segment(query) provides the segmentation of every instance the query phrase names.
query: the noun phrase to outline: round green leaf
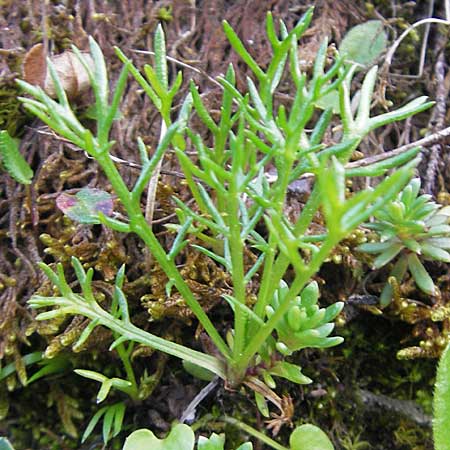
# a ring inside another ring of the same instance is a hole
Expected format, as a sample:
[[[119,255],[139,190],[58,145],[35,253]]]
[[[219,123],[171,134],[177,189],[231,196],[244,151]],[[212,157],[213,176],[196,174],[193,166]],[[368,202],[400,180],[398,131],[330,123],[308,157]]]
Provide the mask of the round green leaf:
[[[296,428],[290,437],[290,450],[334,450],[334,447],[327,435],[318,427],[310,424],[305,424]]]
[[[383,23],[378,20],[372,20],[353,27],[344,37],[339,47],[340,53],[344,55],[349,61],[366,66],[373,64],[376,60],[385,50],[387,46],[387,35],[384,30]]]
[[[223,434],[219,435],[215,433],[214,433],[208,438],[201,436],[200,435],[197,446],[197,450],[223,450],[224,448],[225,441],[225,437]]]
[[[193,450],[195,441],[195,437],[194,433],[189,426],[182,424],[176,424],[165,439],[158,439],[153,432],[147,429],[141,429],[134,432],[126,439],[123,450]]]

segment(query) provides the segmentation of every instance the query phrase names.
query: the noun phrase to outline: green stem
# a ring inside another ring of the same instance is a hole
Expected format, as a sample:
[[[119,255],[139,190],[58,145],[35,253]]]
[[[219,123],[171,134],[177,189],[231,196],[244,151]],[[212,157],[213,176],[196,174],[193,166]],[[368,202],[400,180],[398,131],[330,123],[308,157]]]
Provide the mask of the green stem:
[[[266,340],[274,330],[277,323],[287,312],[291,305],[291,303],[298,295],[309,280],[319,269],[331,251],[339,240],[337,236],[328,236],[321,247],[319,251],[313,258],[311,262],[302,273],[297,274],[286,296],[275,312],[271,317],[259,330],[252,338],[249,342],[244,352],[235,365],[237,370],[237,376],[245,372],[255,354],[257,353]]]
[[[239,428],[245,432],[255,437],[264,443],[276,450],[289,450],[289,449],[280,444],[261,432],[250,426],[236,419],[227,416],[223,416],[222,419],[223,421],[228,423]]]
[[[236,180],[230,183],[230,188],[228,198],[227,214],[229,222],[229,241],[232,270],[232,277],[234,297],[241,304],[246,305],[246,294],[244,278],[245,277],[244,264],[244,243],[241,234],[241,226],[239,218],[239,193],[236,188]],[[243,308],[236,308],[234,312],[234,328],[235,334],[233,348],[233,361],[237,360],[241,354],[246,342],[246,329],[247,315]]]
[[[127,340],[149,346],[155,349],[187,361],[205,368],[216,374],[222,379],[226,379],[225,364],[217,358],[197,351],[159,337],[145,331],[128,322],[125,322],[115,318],[110,314],[104,310],[96,302],[88,302],[78,295],[72,294],[68,299],[72,307],[75,303],[76,312],[92,320],[98,319],[99,324],[108,328],[115,333]]]
[[[284,254],[280,254],[274,261],[274,252],[270,252],[267,258],[272,258],[268,265],[264,267],[264,272],[262,277],[262,281],[256,306],[255,307],[255,313],[259,317],[263,317],[265,308],[270,301],[279,285],[280,280],[282,279],[289,265],[289,259]],[[301,236],[305,233],[320,205],[320,193],[317,185],[315,185],[306,204],[301,213],[301,215],[294,228],[296,236]],[[255,328],[254,325],[248,335],[253,335]]]
[[[256,315],[261,318],[264,316],[265,308],[270,301],[272,295],[275,289],[277,289],[280,281],[284,274],[286,269],[282,270],[274,270],[275,254],[277,246],[278,237],[271,233],[269,237],[269,249],[266,254],[262,278],[257,300],[254,310]],[[286,170],[281,171],[276,188],[272,203],[276,214],[281,214],[285,199],[291,173],[295,159],[294,152],[294,143],[292,138],[286,143],[285,158]],[[249,331],[249,339],[251,339],[256,330],[255,328],[256,324],[253,324]],[[289,264],[287,261],[286,268]]]
[[[132,201],[131,194],[122,179],[114,164],[108,155],[98,155],[97,160],[111,183],[114,190],[122,202],[126,209],[129,217],[131,229],[142,238],[155,259],[169,278],[174,284],[179,292],[208,334],[211,338],[218,349],[226,358],[230,358],[230,351],[227,345],[218,332],[184,280],[178,270],[174,262],[170,260],[144,217],[137,201]]]
[[[121,344],[116,347],[116,349],[122,361],[125,370],[127,375],[127,379],[132,385],[130,388],[130,395],[135,401],[138,397],[138,387],[135,376],[129,357],[129,353],[124,349],[124,344]]]

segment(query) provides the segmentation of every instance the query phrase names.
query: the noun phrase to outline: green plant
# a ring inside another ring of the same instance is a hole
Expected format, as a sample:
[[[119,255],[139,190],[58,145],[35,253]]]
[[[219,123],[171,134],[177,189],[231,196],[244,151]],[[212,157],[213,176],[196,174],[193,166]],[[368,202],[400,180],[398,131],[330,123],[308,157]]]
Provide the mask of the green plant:
[[[147,449],[162,450],[194,450],[195,440],[195,436],[193,430],[188,426],[184,424],[175,424],[165,439],[159,440],[149,429],[142,429],[134,431],[126,440],[123,450],[143,450]],[[331,442],[324,432],[314,425],[307,424],[299,426],[291,433],[289,449],[279,444],[257,430],[237,420],[230,418],[224,418],[225,421],[237,426],[276,450],[335,450]],[[225,436],[213,433],[209,438],[200,435],[197,444],[197,450],[224,450]],[[236,450],[252,450],[253,446],[250,441],[239,446]]]
[[[2,165],[13,178],[20,183],[25,184],[30,184],[33,176],[33,172],[31,168],[19,151],[17,140],[13,139],[6,130],[0,130],[0,154]]]
[[[395,199],[387,203],[378,211],[374,214],[375,220],[365,225],[368,229],[375,230],[380,242],[371,242],[360,245],[359,250],[377,255],[373,263],[375,268],[381,268],[396,258],[397,259],[389,275],[401,283],[408,270],[421,290],[430,295],[436,295],[436,287],[432,279],[423,265],[421,259],[436,261],[450,262],[450,231],[450,207],[442,207],[431,200],[431,195],[419,195],[420,185],[420,179],[415,178],[409,184]],[[380,302],[382,306],[388,305],[392,298],[392,286],[387,282],[380,297]]]
[[[80,314],[92,320],[82,338],[99,325],[110,328],[116,337],[111,349],[128,341],[141,343],[204,368],[235,385],[260,376],[273,386],[272,376],[281,376],[300,383],[310,382],[299,367],[283,361],[283,356],[305,347],[325,347],[338,344],[342,339],[328,337],[333,328],[332,321],[342,306],[338,304],[322,309],[317,306],[317,286],[307,284],[339,242],[380,209],[386,201],[392,200],[411,178],[418,149],[366,167],[346,169],[345,165],[365,135],[376,128],[405,118],[430,107],[432,103],[421,97],[392,112],[370,118],[370,108],[377,72],[376,66],[366,74],[358,99],[351,99],[350,88],[354,70],[343,67],[344,59],[338,56],[333,64],[327,66],[327,41],[320,46],[311,77],[301,72],[297,44],[312,18],[312,8],[289,33],[282,21],[277,35],[272,15],[267,15],[267,34],[273,50],[273,58],[266,71],[259,67],[230,26],[225,21],[224,30],[232,46],[253,72],[255,81],[248,79],[248,93],[242,94],[236,89],[234,69],[230,67],[220,82],[224,88],[220,120],[214,120],[203,103],[197,88],[192,84],[176,119],[172,120],[172,102],[182,83],[180,72],[170,88],[162,27],[158,27],[155,36],[155,63],[144,67],[145,79],[120,50],[115,49],[124,66],[110,104],[107,71],[100,47],[90,38],[93,68],[87,64],[78,50],[74,48],[89,75],[95,98],[96,132],[89,130],[76,118],[50,61],[49,66],[59,101],[51,100],[41,89],[23,82],[18,83],[34,99],[22,98],[24,105],[62,136],[85,151],[99,163],[129,218],[121,221],[97,212],[98,221],[118,232],[135,233],[144,241],[152,257],[168,277],[167,293],[177,290],[216,346],[219,357],[199,352],[141,330],[131,323],[126,299],[116,282],[117,313],[108,312],[99,305],[91,290],[92,268],[86,273],[78,260],[72,262],[83,294],[75,294],[65,279],[62,265],[58,264],[55,272],[47,265],[40,265],[61,293],[54,297],[34,296],[29,302],[33,308],[54,308],[38,315],[39,320],[68,315]],[[129,72],[134,76],[162,116],[160,142],[150,159],[142,140],[137,141],[143,169],[131,191],[119,173],[110,154],[114,144],[109,137]],[[192,246],[225,268],[231,276],[233,293],[225,297],[234,312],[234,324],[225,339],[207,315],[177,268],[176,259],[188,243],[187,236],[196,237],[198,244]],[[156,237],[151,224],[156,182],[164,153],[171,144],[175,150],[188,185],[197,204],[196,210],[177,200],[179,222],[171,227],[177,234],[172,247],[166,251]],[[314,188],[298,220],[290,224],[283,211],[289,183],[301,176],[315,176]],[[333,90],[339,90],[342,141],[328,147],[321,142],[333,116],[331,110],[316,114],[316,101]],[[372,190],[350,193],[346,191],[346,178],[353,176],[378,176],[401,166]],[[289,111],[284,105],[276,106],[274,96],[288,62],[289,72],[296,91]],[[193,109],[210,132],[214,143],[210,147],[187,125]],[[313,234],[311,224],[320,210],[326,228],[322,234]],[[277,180],[270,184],[265,175],[268,164],[273,164],[277,171]],[[193,161],[185,151],[188,146],[196,149],[199,161]],[[255,262],[247,266],[246,252],[250,249],[255,256]],[[284,279],[290,266],[294,271],[289,287]],[[267,231],[263,235],[256,230],[263,221]],[[142,207],[142,197],[148,185],[146,207]],[[252,307],[248,301],[251,292],[256,299]],[[352,111],[351,102],[357,106],[356,115]]]
[[[14,450],[14,449],[11,444],[7,438],[1,437],[0,440],[0,450]]]
[[[437,369],[434,395],[433,406],[434,411],[433,426],[433,437],[435,446],[435,450],[450,450],[450,345],[449,343],[441,356]]]
[[[101,418],[103,417],[102,435],[103,441],[106,445],[110,439],[115,437],[122,431],[122,427],[124,416],[125,416],[126,406],[124,402],[117,402],[117,403],[105,406],[99,409],[90,420],[83,434],[81,441],[85,442],[90,435]]]

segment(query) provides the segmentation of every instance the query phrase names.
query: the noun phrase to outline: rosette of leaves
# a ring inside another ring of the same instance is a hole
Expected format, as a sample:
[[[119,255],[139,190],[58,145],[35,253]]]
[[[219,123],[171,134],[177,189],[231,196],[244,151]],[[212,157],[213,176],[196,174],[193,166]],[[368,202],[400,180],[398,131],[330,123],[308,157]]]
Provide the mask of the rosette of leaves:
[[[376,255],[373,265],[378,269],[397,259],[390,273],[390,277],[395,277],[399,284],[409,271],[420,290],[430,295],[436,295],[436,286],[423,264],[422,260],[450,262],[450,206],[443,207],[431,200],[431,196],[426,194],[419,195],[420,185],[420,179],[415,178],[409,184],[393,201],[387,202],[383,208],[376,212],[374,222],[364,225],[379,235],[379,242],[370,242],[363,244],[358,247],[361,251]],[[381,306],[387,306],[392,298],[392,286],[388,283],[383,289],[380,299]]]
[[[304,288],[299,296],[294,299],[291,306],[278,322],[275,328],[276,337],[269,340],[265,351],[261,351],[258,357],[264,361],[259,364],[259,372],[267,386],[273,389],[277,385],[272,377],[281,377],[298,384],[308,384],[313,381],[302,373],[302,367],[283,360],[272,359],[277,350],[283,357],[290,356],[295,352],[305,348],[327,348],[338,345],[343,342],[344,338],[337,336],[329,336],[333,330],[335,325],[333,321],[343,308],[343,302],[337,302],[325,308],[318,306],[319,290],[317,282],[313,281]],[[266,315],[269,320],[283,301],[289,290],[288,285],[282,280],[272,299],[271,304],[266,306]],[[263,400],[255,393],[258,406],[263,404]]]
[[[313,281],[307,285],[292,303],[292,305],[276,326],[276,330],[278,338],[276,345],[277,350],[285,356],[289,356],[294,352],[308,347],[313,348],[326,348],[338,345],[343,342],[343,338],[338,336],[328,337],[335,327],[333,321],[343,308],[343,302],[337,302],[325,308],[320,308],[318,304],[319,290],[317,282]],[[266,314],[270,318],[278,308],[289,289],[287,284],[282,280],[280,285],[273,298],[271,304],[266,307]]]

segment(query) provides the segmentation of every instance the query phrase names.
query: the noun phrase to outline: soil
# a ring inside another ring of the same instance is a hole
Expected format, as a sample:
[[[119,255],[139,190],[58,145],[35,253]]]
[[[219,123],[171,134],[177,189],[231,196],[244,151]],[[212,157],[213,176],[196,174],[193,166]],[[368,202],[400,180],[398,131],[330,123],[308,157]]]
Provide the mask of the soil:
[[[161,22],[166,34],[168,55],[196,69],[183,69],[185,80],[194,80],[213,116],[219,105],[222,90],[210,79],[224,73],[231,62],[236,70],[238,87],[244,89],[249,70],[229,46],[220,24],[225,18],[248,47],[251,54],[263,68],[272,58],[265,34],[265,18],[267,10],[291,28],[311,4],[315,4],[314,21],[299,45],[306,71],[310,68],[318,47],[326,35],[337,46],[348,29],[369,19],[383,20],[391,44],[407,26],[427,17],[445,17],[444,2],[422,1],[401,2],[378,0],[371,2],[344,0],[295,1],[291,0],[211,0],[45,1],[29,0],[21,2],[0,1],[0,128],[21,139],[20,150],[36,173],[30,187],[17,183],[4,171],[0,171],[0,368],[13,363],[17,371],[0,382],[0,436],[8,436],[16,449],[102,449],[101,431],[96,430],[84,445],[78,439],[95,411],[96,383],[73,374],[73,368],[95,369],[110,376],[122,376],[117,354],[107,351],[112,339],[109,331],[97,329],[81,353],[73,353],[71,336],[87,325],[84,319],[76,316],[68,322],[43,324],[34,320],[36,313],[27,307],[27,302],[34,293],[49,294],[53,288],[36,264],[61,262],[70,274],[70,257],[75,256],[96,270],[95,289],[108,296],[119,265],[127,263],[126,292],[135,325],[199,349],[199,332],[190,312],[175,298],[166,298],[162,271],[146,259],[141,242],[133,236],[113,232],[99,225],[79,225],[65,218],[54,202],[61,192],[73,193],[85,186],[108,190],[109,184],[92,159],[57,136],[20,106],[15,78],[21,78],[25,55],[35,44],[42,43],[49,54],[59,54],[73,45],[87,51],[87,36],[93,36],[104,53],[112,86],[116,84],[122,65],[113,52],[116,45],[141,68],[149,61],[155,27]],[[323,302],[347,301],[336,333],[345,337],[345,344],[328,351],[306,350],[297,359],[314,384],[306,386],[281,385],[279,391],[292,397],[295,406],[294,423],[315,423],[327,432],[337,449],[424,450],[433,449],[431,434],[431,403],[438,339],[449,323],[432,323],[426,314],[413,320],[392,307],[381,314],[374,303],[385,273],[370,273],[368,263],[359,259],[350,241],[341,245],[319,274]],[[450,87],[448,27],[431,25],[427,36],[425,27],[418,27],[399,46],[389,67],[383,66],[374,108],[381,111],[388,100],[396,105],[424,94],[436,101],[435,109],[371,134],[359,148],[367,156],[413,142],[448,126],[448,95]],[[178,361],[142,350],[134,359],[138,375],[147,377],[148,397],[140,402],[128,402],[124,431],[105,448],[118,449],[127,433],[142,426],[164,434],[206,383],[188,376]],[[137,136],[151,148],[157,147],[159,120],[148,98],[130,81],[122,101],[121,117],[113,128],[114,155],[124,161],[117,166],[130,185],[139,174],[131,163],[138,161]],[[219,384],[196,410],[196,427],[204,434],[227,431],[227,448],[235,448],[246,436],[219,420],[226,413],[267,433],[264,418],[258,414],[250,390],[233,391]],[[220,299],[226,289],[225,276],[213,261],[192,251],[186,253],[185,277],[200,296],[208,293],[203,305],[226,330],[230,316]],[[174,220],[174,195],[186,202],[191,201],[173,154],[165,157],[156,199],[154,222],[160,241],[169,245],[172,239],[164,225]],[[419,173],[424,191],[436,197],[443,204],[450,204],[448,140],[440,139],[423,151]],[[46,350],[62,365],[60,372],[24,387],[25,379],[37,369],[24,366],[22,356]],[[450,300],[447,266],[431,264],[428,268],[441,288],[443,304]],[[92,97],[88,91],[72,98],[79,114],[89,124],[88,107]],[[428,351],[412,352],[410,361],[395,357],[401,348],[416,348],[420,340],[430,342]],[[286,214],[294,214],[301,206],[303,192],[292,191]],[[406,296],[430,307],[432,302],[409,283]],[[287,444],[290,428],[283,426],[276,439]],[[292,87],[284,83],[280,102],[289,97]],[[421,67],[420,48],[423,44],[425,59]],[[171,74],[180,68],[171,61]],[[265,448],[259,443],[253,443],[256,449]]]

